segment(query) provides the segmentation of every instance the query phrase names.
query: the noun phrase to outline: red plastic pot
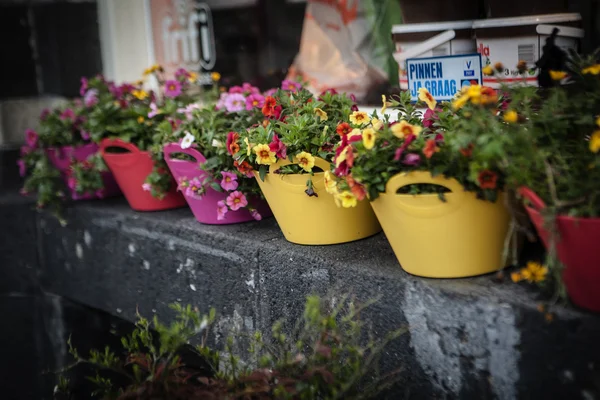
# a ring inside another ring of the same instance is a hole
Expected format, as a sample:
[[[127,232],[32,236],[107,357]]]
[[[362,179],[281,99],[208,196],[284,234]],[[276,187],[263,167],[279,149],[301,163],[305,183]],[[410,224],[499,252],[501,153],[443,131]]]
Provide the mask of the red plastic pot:
[[[101,154],[107,165],[112,172],[120,188],[132,209],[138,211],[156,211],[177,208],[185,206],[185,200],[181,194],[177,191],[177,186],[174,180],[169,191],[162,200],[153,197],[149,191],[145,191],[142,186],[148,176],[152,171],[154,163],[148,152],[139,150],[135,145],[118,139],[103,139],[100,145]],[[118,148],[128,150],[128,153],[116,153],[106,152],[110,148]]]
[[[187,202],[197,220],[202,223],[219,225],[230,224],[234,224],[251,221],[255,220],[247,209],[242,209],[235,211],[229,211],[221,221],[217,217],[217,203],[226,199],[229,194],[220,192],[208,187],[205,194],[198,198],[194,198],[185,196]],[[198,168],[198,165],[206,161],[205,157],[197,150],[192,148],[184,149],[177,143],[171,143],[164,146],[163,150],[164,154],[164,158],[171,172],[177,181],[183,178],[191,179],[198,178],[202,181],[206,178],[206,173]],[[266,201],[259,199],[249,199],[263,218],[273,215]],[[183,153],[192,157],[197,161],[189,161],[171,158],[173,153]]]
[[[87,160],[90,156],[96,154],[99,149],[98,145],[94,143],[90,143],[78,147],[68,146],[64,146],[56,148],[50,148],[46,149],[46,153],[50,162],[60,171],[66,181],[68,178],[67,173],[73,160],[80,162]],[[102,177],[104,185],[104,189],[95,193],[78,194],[74,189],[69,188],[72,200],[83,200],[94,199],[117,196],[121,194],[118,186],[112,173],[108,171],[102,173]]]
[[[557,256],[564,266],[563,279],[569,295],[575,305],[600,313],[600,251],[596,248],[600,238],[600,218],[580,218],[564,216],[559,216],[555,219],[559,237],[556,241]],[[544,202],[529,188],[520,188],[519,193],[530,202],[524,206],[547,250],[551,243],[551,234],[544,226],[544,218],[541,213],[546,206]]]

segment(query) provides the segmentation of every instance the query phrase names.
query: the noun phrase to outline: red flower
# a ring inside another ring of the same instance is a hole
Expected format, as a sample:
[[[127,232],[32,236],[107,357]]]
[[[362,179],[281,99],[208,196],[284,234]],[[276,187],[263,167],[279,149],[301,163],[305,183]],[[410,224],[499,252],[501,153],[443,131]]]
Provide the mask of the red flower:
[[[411,134],[404,139],[404,143],[396,150],[394,158],[394,161],[399,161],[403,153],[408,147],[416,138],[416,136],[412,134]]]
[[[351,191],[359,201],[362,201],[366,196],[366,191],[365,187],[361,184],[355,181],[351,175],[350,174],[346,176],[346,180],[351,190]]]
[[[272,141],[269,145],[270,151],[275,152],[277,157],[281,159],[285,159],[287,156],[287,149],[284,143],[280,141],[280,140],[277,135],[274,135]]]
[[[468,158],[471,157],[473,150],[474,146],[471,142],[467,148],[461,149],[460,148],[460,153],[464,156]]]
[[[432,139],[427,140],[427,141],[423,150],[423,154],[429,159],[433,156],[433,154],[439,151],[436,140]]]
[[[496,173],[490,170],[484,170],[479,173],[478,178],[478,183],[481,189],[496,189],[497,185],[497,181],[498,177]]]
[[[252,174],[253,168],[247,161],[243,161],[240,165],[238,161],[234,161],[234,165],[240,173],[244,174],[248,177],[252,177]]]
[[[343,137],[349,134],[352,130],[352,129],[348,123],[344,122],[344,123],[339,124],[336,129],[336,132],[342,137]]]
[[[274,118],[279,120],[281,116],[282,110],[282,106],[280,105],[278,105],[273,108],[273,112],[272,115]]]
[[[240,149],[240,147],[238,143],[237,142],[239,138],[239,134],[236,132],[229,132],[227,136],[226,145],[227,151],[232,155],[236,154]]]
[[[275,108],[277,103],[275,98],[271,96],[267,96],[265,99],[264,106],[263,104],[262,111],[263,115],[267,116],[268,117],[273,116],[275,112]]]

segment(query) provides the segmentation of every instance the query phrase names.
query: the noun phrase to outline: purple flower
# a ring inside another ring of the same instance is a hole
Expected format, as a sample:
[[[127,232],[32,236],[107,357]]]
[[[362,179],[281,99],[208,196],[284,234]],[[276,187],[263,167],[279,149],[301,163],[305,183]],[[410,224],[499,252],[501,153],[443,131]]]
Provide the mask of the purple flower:
[[[72,190],[74,191],[76,189],[77,183],[77,181],[74,176],[73,178],[72,176],[68,178],[67,183],[68,187]]]
[[[232,93],[226,98],[225,103],[225,107],[228,112],[235,112],[242,111],[245,107],[245,98],[242,94],[236,93]]]
[[[19,173],[21,177],[24,177],[26,173],[26,164],[24,160],[23,159],[19,159],[17,162],[17,164],[19,168]]]
[[[403,164],[411,166],[417,166],[420,164],[421,158],[418,154],[410,153],[405,156],[403,161],[402,162]]]
[[[229,93],[231,94],[235,93],[239,94],[243,94],[244,91],[242,87],[240,86],[233,86],[229,89]]]
[[[133,92],[133,90],[137,89],[131,84],[127,83],[123,83],[119,88],[120,93],[122,94],[129,93]]]
[[[84,96],[88,88],[88,82],[87,78],[83,77],[81,78],[80,95],[80,96]]]
[[[217,203],[217,220],[223,220],[225,219],[225,215],[228,211],[228,208],[226,204],[225,205],[225,201],[222,200]]]
[[[277,88],[274,88],[267,90],[264,94],[265,97],[270,96],[274,96],[278,89]]]
[[[34,150],[28,146],[22,146],[20,150],[20,153],[21,157],[22,157],[32,152]]]
[[[85,94],[84,99],[84,103],[86,107],[91,107],[97,104],[98,102],[98,90],[96,89],[89,89]]]
[[[282,84],[281,88],[284,90],[290,91],[294,92],[300,89],[301,89],[302,85],[299,83],[291,80],[287,80],[287,79],[283,81],[282,80]]]
[[[75,114],[73,110],[69,108],[67,108],[61,113],[59,118],[64,121],[66,120],[70,120],[74,122],[75,118]]]
[[[179,68],[175,73],[175,78],[179,81],[185,80],[189,75],[188,71],[184,68]]]
[[[96,191],[95,194],[96,197],[101,199],[102,198],[104,197],[104,193],[105,193],[104,189],[100,189]]]
[[[436,121],[439,120],[438,110],[436,109],[435,111],[428,108],[424,114],[423,117],[423,126],[426,128],[431,128]]]
[[[351,107],[351,111],[359,111],[359,109],[357,105],[358,104],[353,104]]]
[[[232,191],[237,189],[238,185],[237,179],[237,175],[234,173],[222,171],[221,173],[222,177],[222,179],[220,183],[220,185],[224,190],[228,191]]]
[[[165,96],[171,98],[175,98],[179,96],[182,92],[182,87],[180,82],[176,80],[169,80],[165,82]]]
[[[153,101],[150,105],[150,107],[151,111],[148,114],[148,118],[152,118],[160,113],[160,111],[157,106]]]
[[[115,98],[119,98],[122,96],[122,92],[121,88],[117,87],[113,82],[109,82],[108,84],[108,88],[110,92]]]
[[[40,120],[45,121],[49,114],[50,114],[50,110],[46,108],[44,109],[43,109],[40,115]]]
[[[254,108],[262,108],[265,102],[265,99],[261,94],[257,93],[253,93],[246,98],[246,110],[251,110]]]
[[[80,132],[81,138],[85,141],[89,141],[91,137],[90,133],[86,131],[82,130]]]
[[[25,133],[25,138],[27,146],[31,148],[35,148],[37,145],[39,137],[35,131],[31,129],[27,129]]]
[[[260,213],[256,209],[252,209],[250,212],[252,217],[257,221],[263,220],[262,219],[262,217]]]

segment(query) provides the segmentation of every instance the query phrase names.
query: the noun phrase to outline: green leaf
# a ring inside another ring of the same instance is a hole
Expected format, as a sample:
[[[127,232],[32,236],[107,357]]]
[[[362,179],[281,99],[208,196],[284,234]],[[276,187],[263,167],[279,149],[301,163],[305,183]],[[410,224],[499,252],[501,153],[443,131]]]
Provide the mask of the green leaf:
[[[262,182],[263,181],[264,183],[266,175],[267,171],[267,166],[263,165],[261,165],[259,169],[259,176]]]

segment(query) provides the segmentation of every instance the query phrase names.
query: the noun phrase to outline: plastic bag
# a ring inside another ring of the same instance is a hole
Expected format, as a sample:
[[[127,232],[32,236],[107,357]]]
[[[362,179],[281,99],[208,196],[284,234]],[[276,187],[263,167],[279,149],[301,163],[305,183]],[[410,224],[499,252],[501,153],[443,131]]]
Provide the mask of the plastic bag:
[[[309,0],[306,10],[299,52],[288,72],[288,79],[300,78],[308,84],[308,89],[318,94],[330,87],[340,91],[354,94],[358,101],[364,101],[371,89],[378,88],[387,81],[393,86],[398,86],[398,66],[392,56],[394,45],[391,38],[391,25],[401,23],[402,17],[398,0]]]

